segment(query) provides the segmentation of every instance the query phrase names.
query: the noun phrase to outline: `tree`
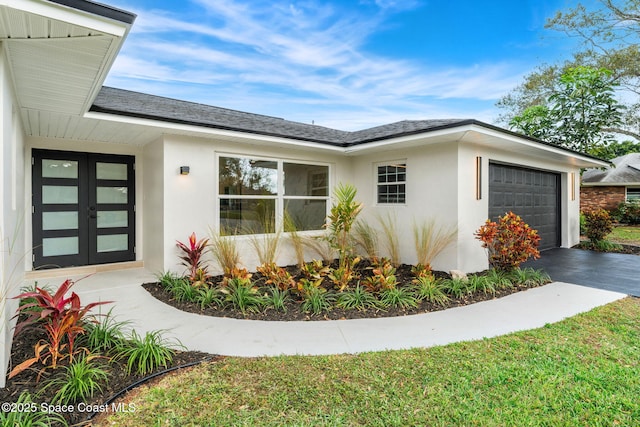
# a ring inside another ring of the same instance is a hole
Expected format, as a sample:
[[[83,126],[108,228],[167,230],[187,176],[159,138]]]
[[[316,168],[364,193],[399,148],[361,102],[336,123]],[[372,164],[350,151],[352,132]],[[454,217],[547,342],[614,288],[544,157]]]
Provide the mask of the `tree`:
[[[590,152],[597,147],[605,146],[614,140],[613,136],[604,130],[621,125],[622,109],[614,97],[614,85],[609,78],[612,73],[608,70],[580,66],[569,69],[559,77],[555,92],[548,97],[545,104],[530,106],[510,121],[511,128],[527,135],[542,139],[577,151]]]
[[[582,47],[580,51],[575,52],[572,58],[559,64],[543,64],[524,78],[524,82],[498,101],[496,105],[504,111],[497,120],[506,124],[532,106],[544,104],[540,99],[546,99],[557,90],[556,84],[562,74],[577,66],[587,66],[598,69],[603,68],[610,70],[609,82],[625,92],[625,100],[626,112],[622,117],[619,125],[603,129],[603,131],[619,134],[640,141],[640,118],[638,114],[640,107],[640,25],[640,0],[600,0],[601,7],[589,9],[580,4],[572,9],[557,12],[555,16],[548,20],[546,27],[550,29],[563,32],[582,41]]]
[[[627,140],[622,142],[612,143],[608,145],[595,148],[589,153],[597,157],[608,160],[623,156],[630,153],[635,153],[640,152],[640,143],[635,143],[631,141]]]

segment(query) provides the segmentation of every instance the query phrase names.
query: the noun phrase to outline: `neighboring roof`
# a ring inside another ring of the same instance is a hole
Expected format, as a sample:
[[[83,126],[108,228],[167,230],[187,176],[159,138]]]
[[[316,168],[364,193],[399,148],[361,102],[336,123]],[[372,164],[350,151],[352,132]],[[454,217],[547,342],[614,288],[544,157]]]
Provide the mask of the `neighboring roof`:
[[[132,24],[135,20],[136,16],[135,14],[100,3],[86,0],[48,0],[49,2],[58,4],[79,10],[119,21],[128,24]]]
[[[603,169],[588,169],[583,173],[582,180],[583,184],[604,184],[623,185],[629,183],[640,183],[640,153],[632,153],[624,156],[618,157],[612,160],[614,167],[610,167]]]
[[[337,130],[321,126],[290,121],[275,117],[244,112],[120,89],[103,86],[89,111],[182,124],[294,139],[344,147],[349,147],[365,143],[459,127],[467,125],[474,125],[538,143],[602,162],[601,159],[571,150],[495,126],[472,119],[445,119],[402,121],[353,132]]]

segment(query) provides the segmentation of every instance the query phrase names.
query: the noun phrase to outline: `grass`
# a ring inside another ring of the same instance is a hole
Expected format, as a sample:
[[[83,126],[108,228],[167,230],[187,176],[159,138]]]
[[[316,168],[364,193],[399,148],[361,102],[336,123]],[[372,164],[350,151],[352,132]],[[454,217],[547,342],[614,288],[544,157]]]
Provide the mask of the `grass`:
[[[130,400],[136,407],[135,413],[113,413],[99,425],[137,426],[142,425],[187,426],[215,425],[238,426],[258,425],[265,426],[397,426],[418,425],[441,426],[514,426],[637,425],[640,413],[640,299],[627,298],[584,314],[538,329],[496,338],[432,348],[320,357],[228,358],[216,363],[204,364],[190,371],[167,377],[152,387],[142,387]]]
[[[618,226],[613,229],[612,233],[609,234],[608,239],[612,242],[621,244],[640,245],[640,226]]]

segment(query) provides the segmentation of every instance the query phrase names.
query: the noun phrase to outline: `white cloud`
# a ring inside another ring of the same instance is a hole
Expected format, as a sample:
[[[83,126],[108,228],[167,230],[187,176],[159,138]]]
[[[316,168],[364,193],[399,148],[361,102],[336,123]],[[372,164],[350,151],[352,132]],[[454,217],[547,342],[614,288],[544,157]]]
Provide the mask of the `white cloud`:
[[[467,67],[430,67],[411,61],[377,55],[362,47],[384,21],[387,11],[396,6],[394,0],[375,0],[381,12],[367,15],[322,2],[308,1],[255,1],[250,4],[239,0],[194,0],[200,14],[193,16],[176,12],[137,10],[138,17],[127,42],[113,68],[107,83],[117,82],[119,86],[136,90],[140,87],[153,88],[152,81],[158,89],[149,92],[169,96],[174,92],[195,101],[266,114],[280,115],[291,111],[297,118],[304,114],[300,110],[313,111],[305,115],[319,117],[302,120],[308,122],[343,123],[344,118],[350,120],[350,128],[358,128],[355,123],[371,123],[374,116],[379,124],[400,118],[428,118],[461,115],[432,105],[440,99],[494,100],[516,85],[519,80],[506,64],[484,64]],[[204,87],[201,91],[171,89],[172,84]],[[216,94],[212,99],[201,99],[202,94]]]

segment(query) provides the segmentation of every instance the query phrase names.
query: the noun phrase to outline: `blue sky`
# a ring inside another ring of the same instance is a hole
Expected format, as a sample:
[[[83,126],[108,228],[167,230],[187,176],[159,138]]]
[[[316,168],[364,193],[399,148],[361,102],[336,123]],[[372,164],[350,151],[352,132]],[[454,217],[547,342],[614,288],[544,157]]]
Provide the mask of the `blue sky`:
[[[543,29],[546,19],[577,4],[578,0],[354,0],[350,1],[282,0],[106,0],[109,4],[138,14],[130,34],[106,81],[106,85],[244,111],[269,115],[346,130],[355,130],[402,120],[442,118],[473,118],[492,123],[499,113],[494,102],[522,82],[523,77],[541,63],[553,63],[569,56],[577,41],[560,33]]]

